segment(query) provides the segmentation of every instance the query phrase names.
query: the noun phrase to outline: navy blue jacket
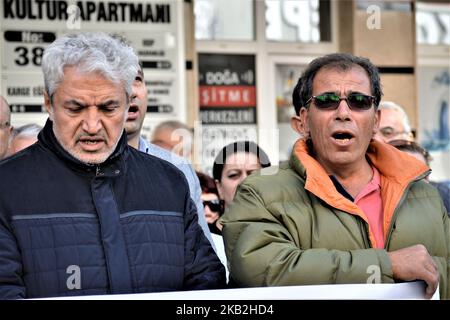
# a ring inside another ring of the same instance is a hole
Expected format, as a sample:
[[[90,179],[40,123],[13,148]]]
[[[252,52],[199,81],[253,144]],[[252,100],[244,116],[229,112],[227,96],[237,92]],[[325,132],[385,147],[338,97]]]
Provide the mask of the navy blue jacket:
[[[195,206],[191,199],[187,183],[182,173],[168,162],[129,147],[124,133],[112,155],[101,165],[88,165],[77,160],[64,150],[54,136],[51,120],[39,135],[37,143],[0,163],[0,298],[22,298],[79,295],[115,294],[164,291],[220,288],[225,285],[225,273],[222,265],[198,224]]]

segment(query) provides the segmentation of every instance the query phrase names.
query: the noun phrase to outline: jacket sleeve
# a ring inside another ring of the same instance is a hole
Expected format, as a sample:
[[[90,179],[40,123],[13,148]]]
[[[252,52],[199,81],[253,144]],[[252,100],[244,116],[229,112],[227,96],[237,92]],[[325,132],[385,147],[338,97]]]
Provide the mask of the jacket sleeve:
[[[188,163],[185,164],[186,167],[184,171],[188,182],[190,191],[191,197],[195,204],[196,210],[198,217],[198,223],[203,231],[207,239],[208,239],[214,250],[216,250],[210,231],[205,218],[204,211],[203,203],[201,199],[201,189],[200,185],[199,180],[192,166]]]
[[[367,283],[378,277],[383,283],[393,283],[392,271],[390,261],[386,251],[378,249],[364,249],[344,251],[321,248],[315,248],[302,250],[301,246],[286,226],[284,219],[291,219],[286,216],[274,216],[268,209],[260,195],[248,184],[244,183],[239,188],[232,205],[225,213],[222,219],[224,226],[223,232],[230,275],[237,284],[244,287],[263,286],[301,285]],[[289,202],[282,206],[289,207]]]
[[[440,278],[439,281],[439,291],[440,299],[450,299],[450,220],[443,202],[437,191],[433,187],[434,194],[428,196],[434,204],[429,206],[429,211],[435,213],[440,213],[440,217],[436,222],[442,219],[442,225],[436,223],[432,223],[434,228],[432,233],[428,232],[429,235],[433,235],[431,243],[427,248],[430,253],[437,264]],[[425,226],[422,226],[424,234],[425,232]],[[431,216],[428,221],[433,221]]]
[[[22,269],[21,256],[15,238],[5,224],[4,220],[0,218],[0,299],[22,299],[26,297],[26,292],[22,276]]]
[[[185,233],[185,264],[184,269],[185,273],[184,282],[184,290],[215,289],[225,287],[225,271],[224,267],[217,256],[210,243],[206,238],[198,223],[197,217],[198,217],[193,201],[189,198],[187,202],[184,221]]]
[[[447,246],[447,251],[446,262],[441,270],[443,270],[440,275],[440,299],[450,299],[450,219],[446,212],[445,208],[444,211],[443,218],[445,234]],[[446,269],[446,274],[444,273]]]

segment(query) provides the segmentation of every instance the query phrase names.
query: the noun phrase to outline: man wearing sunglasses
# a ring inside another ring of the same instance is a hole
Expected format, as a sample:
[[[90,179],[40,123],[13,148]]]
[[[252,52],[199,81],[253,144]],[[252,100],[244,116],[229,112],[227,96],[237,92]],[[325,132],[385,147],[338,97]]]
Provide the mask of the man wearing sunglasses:
[[[301,76],[293,92],[293,102],[296,113],[291,122],[293,129],[303,136],[294,145],[290,161],[282,164],[276,174],[251,176],[240,186],[232,204],[222,218],[224,225],[223,231],[231,277],[239,286],[268,286],[360,283],[389,283],[422,279],[426,284],[425,296],[430,299],[439,285],[441,298],[449,298],[449,264],[450,249],[449,220],[441,204],[437,191],[424,181],[430,171],[428,166],[381,142],[373,140],[379,124],[379,112],[377,108],[382,94],[378,70],[368,59],[346,54],[331,54],[312,61]]]

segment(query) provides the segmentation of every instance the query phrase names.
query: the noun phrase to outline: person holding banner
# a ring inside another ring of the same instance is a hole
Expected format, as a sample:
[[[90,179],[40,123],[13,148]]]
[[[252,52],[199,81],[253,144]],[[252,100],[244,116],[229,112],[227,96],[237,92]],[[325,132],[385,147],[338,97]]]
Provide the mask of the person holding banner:
[[[49,117],[35,144],[4,161],[0,165],[0,269],[0,299],[34,298],[79,295],[120,294],[222,288],[225,284],[225,270],[197,222],[197,214],[185,177],[177,168],[165,161],[137,150],[128,145],[124,125],[128,115],[133,82],[139,69],[138,59],[132,48],[103,33],[79,33],[58,38],[45,50],[42,63],[46,91],[44,97]]]
[[[424,180],[430,172],[429,167],[391,146],[373,139],[379,124],[379,112],[377,108],[382,94],[378,70],[368,59],[347,54],[331,54],[312,61],[299,79],[293,93],[293,101],[296,113],[291,122],[293,129],[303,136],[295,144],[289,161],[280,165],[279,171],[272,175],[262,174],[249,176],[240,186],[232,204],[222,217],[224,240],[231,278],[238,285],[243,287],[297,285],[368,283],[391,283],[404,281],[423,280],[426,284],[425,297],[430,298],[439,286],[440,298],[449,299],[450,223],[437,191]]]

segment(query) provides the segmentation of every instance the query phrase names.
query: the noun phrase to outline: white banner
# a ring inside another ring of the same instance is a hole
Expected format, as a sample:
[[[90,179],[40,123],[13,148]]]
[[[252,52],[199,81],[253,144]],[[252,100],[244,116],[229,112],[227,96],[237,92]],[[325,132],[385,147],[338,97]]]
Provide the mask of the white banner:
[[[234,289],[210,290],[186,291],[135,294],[113,295],[82,296],[58,298],[52,299],[99,300],[323,300],[346,299],[368,300],[380,299],[384,300],[399,299],[425,299],[425,283],[420,281],[403,283],[393,284],[350,284],[320,285],[300,286],[266,287]],[[432,298],[434,300],[439,299],[439,287]]]

